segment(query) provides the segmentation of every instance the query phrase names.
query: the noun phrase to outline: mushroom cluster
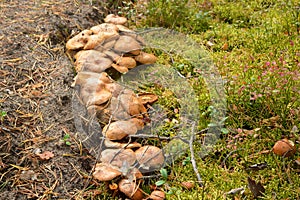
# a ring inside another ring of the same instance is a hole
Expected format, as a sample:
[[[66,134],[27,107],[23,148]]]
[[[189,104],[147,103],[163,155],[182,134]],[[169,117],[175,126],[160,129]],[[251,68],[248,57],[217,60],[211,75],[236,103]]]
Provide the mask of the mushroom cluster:
[[[101,137],[105,138],[104,143],[105,149],[101,151],[100,161],[96,166],[93,173],[93,177],[100,181],[110,181],[114,179],[119,180],[118,189],[131,199],[143,199],[145,194],[139,187],[143,176],[142,172],[161,168],[164,163],[164,156],[160,148],[150,145],[143,146],[136,141],[126,140],[130,135],[134,135],[144,128],[145,123],[149,120],[146,105],[154,103],[158,98],[156,95],[146,93],[138,95],[132,90],[124,87],[117,83],[112,77],[112,75],[125,73],[139,65],[155,63],[157,59],[155,55],[141,51],[144,45],[143,39],[133,31],[124,26],[127,22],[126,18],[111,14],[104,19],[105,23],[93,27],[88,30],[84,30],[69,40],[66,45],[69,55],[73,56],[74,60],[75,69],[77,73],[73,85],[78,91],[80,101],[85,107],[89,115],[96,116],[102,127],[102,133]]]

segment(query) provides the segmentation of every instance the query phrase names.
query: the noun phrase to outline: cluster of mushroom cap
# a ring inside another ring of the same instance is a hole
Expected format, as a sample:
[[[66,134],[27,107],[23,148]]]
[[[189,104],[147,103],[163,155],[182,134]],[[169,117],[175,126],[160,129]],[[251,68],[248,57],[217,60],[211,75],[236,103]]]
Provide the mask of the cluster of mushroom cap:
[[[75,78],[72,86],[76,88],[78,92],[80,101],[86,108],[89,114],[97,117],[101,123],[103,128],[102,133],[105,138],[104,143],[106,149],[101,152],[100,161],[96,166],[92,176],[99,181],[110,181],[114,179],[120,179],[118,189],[130,198],[135,200],[145,198],[145,193],[138,188],[143,176],[141,172],[161,168],[164,163],[164,157],[161,149],[157,147],[149,145],[143,146],[136,142],[124,143],[123,140],[130,135],[134,135],[144,128],[144,120],[148,117],[146,105],[154,102],[159,98],[153,94],[143,94],[137,95],[131,90],[124,87],[119,84],[107,74],[112,71],[123,74],[129,70],[139,65],[155,63],[157,59],[154,55],[141,51],[144,44],[144,40],[133,31],[124,26],[127,22],[126,18],[111,14],[104,19],[105,23],[93,27],[88,30],[84,30],[69,40],[66,45],[69,54],[74,57],[74,63],[77,74]]]

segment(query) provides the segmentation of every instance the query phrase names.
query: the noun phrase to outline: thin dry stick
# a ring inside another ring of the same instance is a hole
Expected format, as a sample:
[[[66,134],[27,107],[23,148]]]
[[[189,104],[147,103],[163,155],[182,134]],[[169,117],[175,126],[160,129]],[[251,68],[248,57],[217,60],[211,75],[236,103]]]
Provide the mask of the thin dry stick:
[[[191,155],[191,161],[193,168],[194,171],[196,175],[198,181],[201,187],[203,186],[202,183],[202,179],[198,170],[197,165],[195,159],[193,147],[194,133],[193,135],[195,124],[193,124],[192,128],[192,132],[189,142],[190,151]]]

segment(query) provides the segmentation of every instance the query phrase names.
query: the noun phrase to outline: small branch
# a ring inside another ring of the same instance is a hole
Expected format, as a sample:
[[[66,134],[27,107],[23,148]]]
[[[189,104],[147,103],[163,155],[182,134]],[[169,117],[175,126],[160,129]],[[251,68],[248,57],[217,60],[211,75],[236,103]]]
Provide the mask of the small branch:
[[[163,137],[156,135],[141,134],[137,134],[139,135],[130,135],[127,137],[132,138],[155,138],[165,140],[170,140],[174,138],[173,136],[173,138],[169,137]]]
[[[239,149],[234,150],[227,154],[227,155],[224,159],[221,164],[221,166],[224,166],[225,170],[227,168],[226,165],[226,160],[234,153],[241,150],[245,150],[243,148],[239,148]]]
[[[194,171],[196,174],[196,176],[201,187],[203,186],[202,183],[202,179],[199,173],[195,159],[193,147],[194,134],[193,133],[194,128],[195,124],[193,124],[192,131],[192,133],[190,137],[189,144],[191,156],[191,161]]]

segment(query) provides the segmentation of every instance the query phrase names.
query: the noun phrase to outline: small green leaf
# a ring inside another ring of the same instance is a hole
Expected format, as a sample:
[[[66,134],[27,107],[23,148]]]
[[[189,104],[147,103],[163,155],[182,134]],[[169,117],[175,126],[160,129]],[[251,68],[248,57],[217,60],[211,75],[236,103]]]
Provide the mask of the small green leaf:
[[[230,131],[229,130],[225,128],[221,128],[221,132],[224,134],[228,134]]]
[[[164,184],[165,184],[166,181],[164,180],[160,180],[155,183],[156,186],[160,186]]]
[[[69,134],[65,134],[63,138],[64,141],[70,138],[70,135]]]
[[[71,145],[71,142],[67,141],[64,143],[69,146]]]
[[[168,174],[166,169],[162,168],[160,171],[161,174],[164,179],[167,179],[168,178]]]
[[[1,111],[0,114],[1,117],[3,117],[7,116],[7,112],[3,111]]]
[[[182,162],[182,166],[183,164],[184,166],[191,162],[191,161],[190,157],[186,157]]]

